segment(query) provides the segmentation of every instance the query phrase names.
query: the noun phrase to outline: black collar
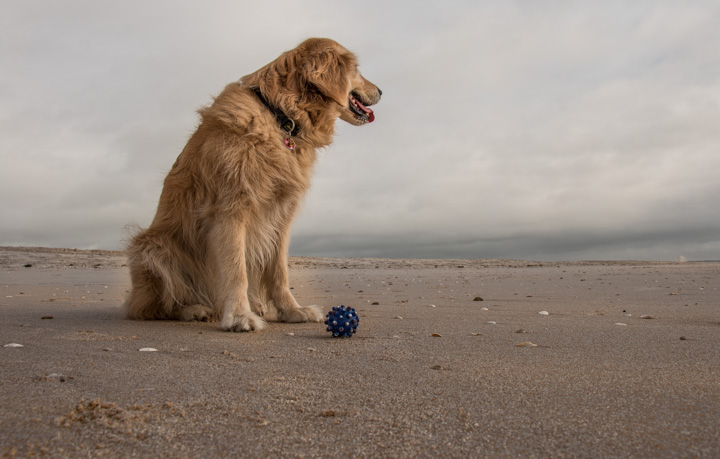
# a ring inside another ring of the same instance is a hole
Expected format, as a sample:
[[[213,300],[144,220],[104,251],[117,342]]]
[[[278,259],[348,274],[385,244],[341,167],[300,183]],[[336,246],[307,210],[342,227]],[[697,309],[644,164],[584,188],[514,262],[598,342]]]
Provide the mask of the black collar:
[[[300,126],[293,120],[285,115],[283,111],[270,105],[269,103],[262,94],[259,88],[253,88],[254,92],[260,100],[268,109],[275,117],[279,124],[281,128],[291,136],[297,136],[300,130]]]

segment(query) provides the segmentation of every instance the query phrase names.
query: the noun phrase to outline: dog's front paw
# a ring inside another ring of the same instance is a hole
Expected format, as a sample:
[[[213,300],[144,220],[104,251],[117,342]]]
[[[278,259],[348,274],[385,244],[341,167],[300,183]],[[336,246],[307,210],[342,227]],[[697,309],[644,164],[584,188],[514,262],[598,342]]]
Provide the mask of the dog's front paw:
[[[224,317],[221,323],[221,329],[234,332],[240,332],[260,330],[265,328],[266,324],[264,320],[256,314],[252,312],[246,312],[248,313],[241,314],[237,313],[228,315]]]
[[[312,305],[313,306],[287,308],[278,312],[278,320],[282,322],[296,323],[305,322],[321,322],[324,320],[324,316],[318,306]]]

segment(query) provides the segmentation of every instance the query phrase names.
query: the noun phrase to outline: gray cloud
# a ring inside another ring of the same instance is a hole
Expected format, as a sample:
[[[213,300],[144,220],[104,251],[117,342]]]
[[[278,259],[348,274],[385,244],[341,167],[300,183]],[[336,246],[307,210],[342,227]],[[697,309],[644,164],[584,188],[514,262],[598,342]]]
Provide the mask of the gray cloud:
[[[4,6],[0,19],[0,160],[1,244],[120,248],[124,224],[147,224],[152,217],[164,175],[196,125],[195,111],[229,82],[261,66],[308,36],[331,36],[359,54],[364,74],[383,88],[384,95],[374,124],[357,128],[339,123],[336,141],[319,159],[313,186],[295,229],[291,253],[300,255],[578,259],[583,258],[720,259],[720,216],[718,211],[720,156],[720,45],[720,8],[708,0],[681,5],[672,1],[606,2],[442,2],[366,2],[362,8],[318,0],[257,5],[249,2],[126,2],[115,5],[85,1],[41,5],[27,2]]]

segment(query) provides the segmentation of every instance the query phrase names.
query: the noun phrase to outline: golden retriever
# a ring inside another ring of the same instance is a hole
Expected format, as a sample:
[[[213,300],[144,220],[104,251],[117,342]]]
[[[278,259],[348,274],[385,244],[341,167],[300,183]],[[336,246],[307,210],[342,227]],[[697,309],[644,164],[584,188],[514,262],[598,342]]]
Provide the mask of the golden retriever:
[[[291,223],[308,188],[318,149],[328,146],[332,141],[337,117],[356,126],[374,121],[374,112],[368,107],[380,101],[381,90],[360,74],[355,56],[333,40],[314,38],[307,40],[259,70],[228,85],[210,106],[198,110],[202,120],[165,179],[156,214],[150,226],[132,236],[127,246],[132,288],[124,306],[128,317],[134,319],[219,320],[222,329],[232,331],[260,330],[266,325],[263,317],[269,312],[280,322],[320,322],[324,316],[316,306],[301,307],[290,292],[287,267]]]

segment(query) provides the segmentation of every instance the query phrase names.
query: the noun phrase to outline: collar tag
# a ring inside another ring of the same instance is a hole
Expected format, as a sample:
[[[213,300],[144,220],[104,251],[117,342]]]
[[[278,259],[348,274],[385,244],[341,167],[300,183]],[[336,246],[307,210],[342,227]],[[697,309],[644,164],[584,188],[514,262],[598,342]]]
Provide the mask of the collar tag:
[[[295,123],[292,119],[288,118],[287,118],[285,122],[281,126],[283,130],[285,130],[288,134],[288,135],[292,136],[292,132],[294,131],[295,127]]]
[[[282,129],[286,131],[287,136],[284,140],[285,146],[290,150],[294,150],[296,146],[294,141],[292,138],[292,134],[295,128],[295,123],[292,119],[289,118],[281,125]]]

